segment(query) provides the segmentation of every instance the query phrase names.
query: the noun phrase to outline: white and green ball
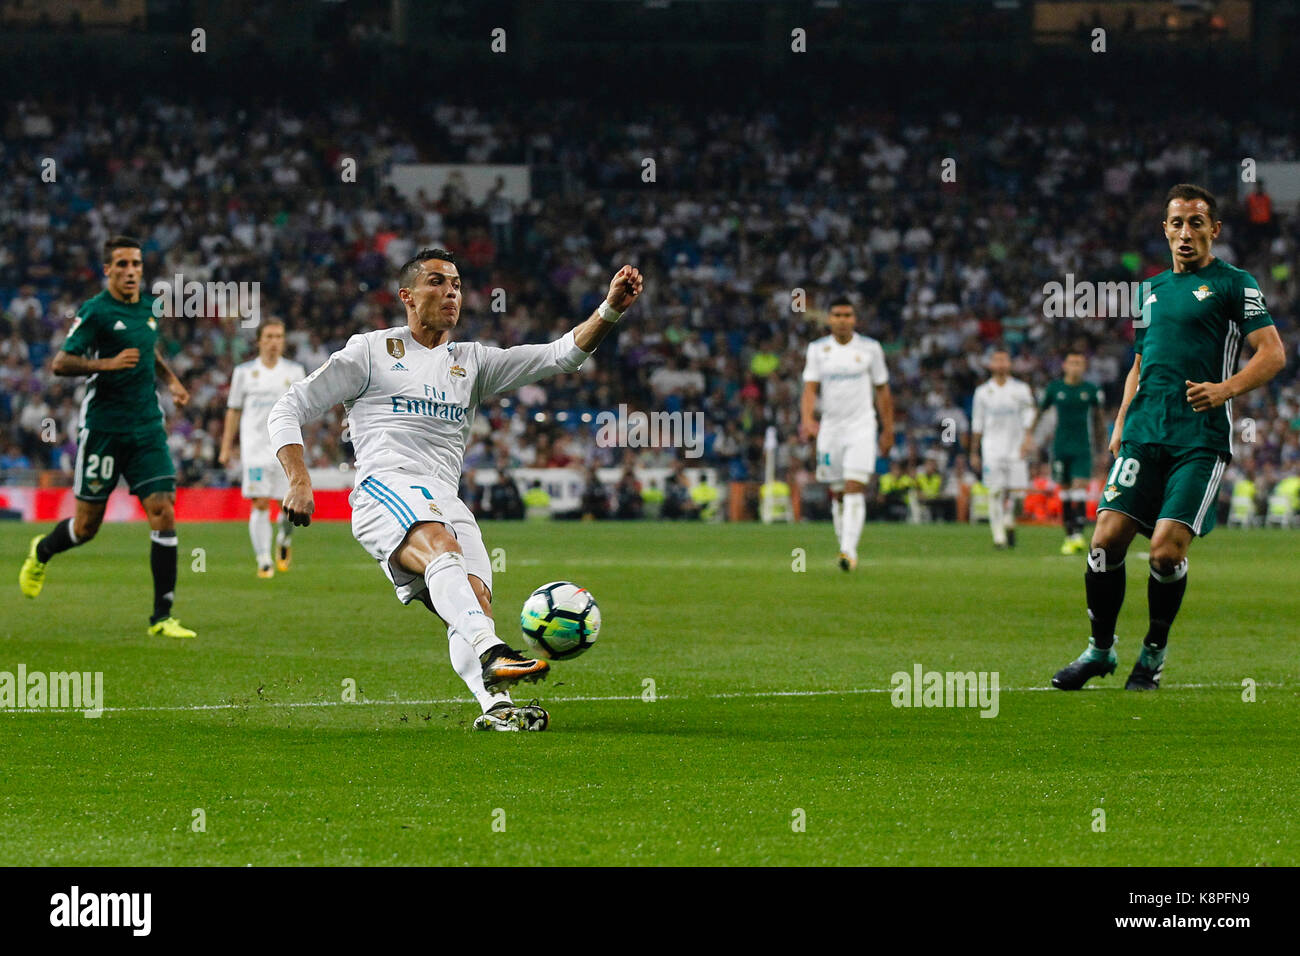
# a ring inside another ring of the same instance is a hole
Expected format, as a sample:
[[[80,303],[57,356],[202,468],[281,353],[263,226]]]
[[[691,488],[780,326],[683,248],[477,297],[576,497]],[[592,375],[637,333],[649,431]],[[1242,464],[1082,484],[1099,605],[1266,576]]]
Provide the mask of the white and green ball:
[[[555,581],[537,588],[525,601],[521,614],[521,629],[524,638],[535,654],[546,659],[561,660],[577,657],[592,647],[596,640],[601,626],[601,612],[590,592],[571,582]]]

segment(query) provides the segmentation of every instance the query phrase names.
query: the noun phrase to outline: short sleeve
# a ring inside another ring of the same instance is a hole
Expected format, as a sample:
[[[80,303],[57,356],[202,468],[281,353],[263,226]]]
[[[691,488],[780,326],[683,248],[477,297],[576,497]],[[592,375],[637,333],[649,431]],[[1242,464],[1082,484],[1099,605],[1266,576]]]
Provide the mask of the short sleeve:
[[[1253,276],[1246,274],[1243,276],[1240,326],[1243,337],[1257,330],[1274,324],[1266,305],[1262,292]]]
[[[244,370],[243,366],[237,366],[233,374],[226,408],[234,410],[242,410],[246,393]]]
[[[97,327],[94,315],[86,305],[76,316],[61,349],[70,354],[82,356],[95,349]]]
[[[889,374],[882,347],[877,342],[873,346],[873,355],[871,371],[873,384],[876,386],[886,385],[889,381]]]

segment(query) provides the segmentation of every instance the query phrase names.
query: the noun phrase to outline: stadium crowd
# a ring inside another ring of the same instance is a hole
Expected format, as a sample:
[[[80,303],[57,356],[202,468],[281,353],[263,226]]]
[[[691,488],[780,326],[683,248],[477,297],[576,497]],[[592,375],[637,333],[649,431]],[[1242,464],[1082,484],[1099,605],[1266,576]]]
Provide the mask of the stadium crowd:
[[[485,405],[476,422],[466,467],[672,465],[679,450],[600,447],[592,418],[601,410],[703,411],[707,425],[702,460],[726,480],[762,480],[764,431],[778,430],[778,474],[801,485],[811,478],[812,448],[797,438],[800,380],[807,343],[826,333],[820,315],[833,295],[846,294],[857,304],[858,329],[885,345],[897,413],[896,476],[940,475],[948,490],[963,481],[971,395],[995,346],[1011,349],[1015,375],[1039,389],[1059,373],[1066,348],[1084,350],[1113,417],[1131,359],[1131,323],[1121,315],[1046,316],[1043,289],[1050,282],[1134,282],[1168,268],[1168,249],[1159,229],[1163,193],[1175,181],[1202,181],[1241,156],[1296,161],[1296,134],[1207,116],[1192,135],[1181,121],[1132,123],[1123,108],[1102,101],[1091,120],[958,115],[882,116],[867,110],[799,115],[650,108],[633,121],[586,123],[580,103],[433,106],[418,146],[399,117],[376,117],[356,103],[324,103],[316,112],[211,110],[198,103],[154,96],[129,108],[92,94],[51,104],[28,100],[5,104],[0,167],[0,471],[11,482],[44,468],[72,472],[81,381],[53,378],[48,367],[80,303],[100,290],[99,248],[106,236],[123,231],[144,240],[146,279],[258,282],[261,313],[285,319],[291,356],[311,370],[357,331],[404,322],[394,286],[397,267],[420,247],[438,245],[454,251],[466,286],[461,336],[505,346],[553,338],[593,311],[619,263],[635,262],[647,277],[644,300],[581,372],[532,385]],[[1236,402],[1237,452],[1224,495],[1238,478],[1252,479],[1262,500],[1274,483],[1300,473],[1300,385],[1297,381],[1296,274],[1300,218],[1273,207],[1264,184],[1246,202],[1220,190],[1225,230],[1214,251],[1257,277],[1288,349],[1289,366],[1271,385]],[[170,318],[165,331],[171,363],[191,391],[192,403],[167,418],[182,485],[238,483],[216,460],[232,367],[255,354],[254,333],[233,316]],[[517,205],[498,188],[477,204],[453,181],[439,194],[405,199],[384,180],[393,163],[528,163],[535,171],[534,198]],[[338,411],[307,435],[309,464],[332,468],[349,457]],[[339,166],[349,156],[358,162],[357,182],[343,182]],[[505,290],[505,312],[493,312],[494,290]],[[45,158],[53,160],[54,181],[41,178]]]

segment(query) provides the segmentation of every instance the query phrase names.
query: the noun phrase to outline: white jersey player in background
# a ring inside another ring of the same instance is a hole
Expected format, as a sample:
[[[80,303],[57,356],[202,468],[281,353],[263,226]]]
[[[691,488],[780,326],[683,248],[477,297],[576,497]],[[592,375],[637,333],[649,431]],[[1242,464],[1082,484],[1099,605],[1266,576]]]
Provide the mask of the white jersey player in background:
[[[481,533],[470,510],[457,497],[467,439],[477,405],[486,398],[558,373],[576,371],[640,294],[644,283],[638,270],[626,265],[612,279],[606,301],[585,321],[553,343],[504,349],[450,340],[462,307],[461,279],[451,253],[426,248],[401,268],[399,296],[406,309],[406,325],[357,335],[276,403],[269,421],[270,438],[290,484],[283,506],[295,524],[308,525],[314,509],[313,491],[303,456],[301,425],[341,402],[345,407],[356,455],[357,483],[351,497],[353,535],[379,563],[404,605],[418,598],[446,623],[451,661],[483,709],[473,726],[481,730],[545,730],[550,717],[539,705],[515,706],[507,690],[518,681],[535,681],[545,676],[550,665],[512,651],[495,633],[491,612],[492,569]]]
[[[1034,421],[1036,410],[1033,392],[1027,384],[1010,376],[1011,358],[1006,350],[996,350],[989,359],[989,366],[992,378],[975,389],[972,414],[971,467],[980,474],[989,494],[989,521],[995,546],[1000,549],[1015,546],[1015,507],[1029,486],[1028,465],[1022,454],[1024,439]]]
[[[833,524],[839,547],[839,565],[845,572],[856,568],[858,544],[866,517],[866,486],[875,469],[876,455],[887,456],[894,443],[894,411],[883,350],[877,340],[855,333],[855,308],[846,298],[831,302],[828,319],[831,334],[809,344],[803,376],[804,388],[801,400],[801,438],[816,437],[816,480],[830,485]],[[821,405],[820,422],[813,416],[820,391]],[[881,428],[877,429],[877,406]]]
[[[257,338],[258,357],[235,367],[231,382],[219,457],[220,465],[227,466],[232,459],[236,434],[239,442],[239,457],[242,468],[242,495],[251,501],[249,528],[259,578],[271,578],[276,570],[287,571],[290,567],[292,526],[283,507],[279,516],[275,563],[272,565],[272,529],[269,506],[272,500],[281,502],[287,490],[287,484],[270,442],[267,424],[272,407],[291,385],[305,377],[305,369],[297,363],[283,358],[285,327],[279,319],[269,319],[260,325]]]

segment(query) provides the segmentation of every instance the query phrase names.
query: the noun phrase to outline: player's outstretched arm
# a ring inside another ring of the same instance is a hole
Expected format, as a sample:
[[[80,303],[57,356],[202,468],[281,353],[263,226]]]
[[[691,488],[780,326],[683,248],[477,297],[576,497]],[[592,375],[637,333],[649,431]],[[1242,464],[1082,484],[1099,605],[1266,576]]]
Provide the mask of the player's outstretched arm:
[[[302,425],[319,417],[338,403],[355,401],[365,393],[370,383],[370,354],[366,338],[355,334],[342,350],[332,354],[320,368],[292,386],[276,403],[269,414],[267,426],[273,447],[288,479],[289,491],[282,503],[293,524],[307,525],[314,510],[314,497],[304,455]]]
[[[605,302],[587,320],[574,329],[574,338],[578,348],[589,353],[594,351],[603,340],[620,316],[634,305],[643,288],[643,278],[637,269],[625,264],[613,278]]]
[[[588,319],[557,340],[544,344],[519,345],[506,349],[478,345],[479,367],[472,400],[476,404],[488,397],[517,388],[556,374],[577,371],[591,352],[595,350],[621,315],[634,304],[643,287],[643,280],[638,270],[627,264],[616,273],[605,301]]]
[[[1222,405],[1231,399],[1261,386],[1278,374],[1286,365],[1285,349],[1275,326],[1269,325],[1252,331],[1246,338],[1254,353],[1245,367],[1222,383],[1205,382],[1195,383],[1187,380],[1187,400],[1196,412],[1203,412]]]

